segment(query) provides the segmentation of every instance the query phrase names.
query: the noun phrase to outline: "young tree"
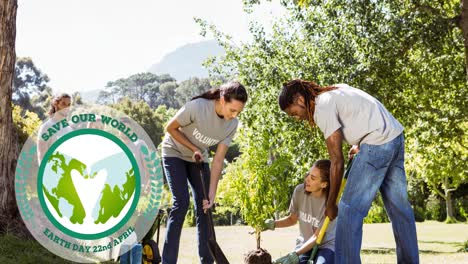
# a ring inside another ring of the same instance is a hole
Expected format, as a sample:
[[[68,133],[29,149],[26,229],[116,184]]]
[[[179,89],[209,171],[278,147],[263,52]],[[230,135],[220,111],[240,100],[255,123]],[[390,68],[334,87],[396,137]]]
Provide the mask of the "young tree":
[[[220,187],[224,191],[220,193],[220,200],[226,207],[239,208],[243,219],[249,225],[254,228],[257,245],[257,249],[261,249],[261,231],[264,226],[264,219],[272,218],[275,213],[286,209],[289,203],[289,199],[293,189],[292,182],[287,180],[288,172],[288,168],[292,167],[290,161],[282,156],[273,157],[268,149],[260,146],[252,147],[242,144],[242,149],[246,151],[242,156],[228,166]],[[267,141],[262,141],[264,145]]]

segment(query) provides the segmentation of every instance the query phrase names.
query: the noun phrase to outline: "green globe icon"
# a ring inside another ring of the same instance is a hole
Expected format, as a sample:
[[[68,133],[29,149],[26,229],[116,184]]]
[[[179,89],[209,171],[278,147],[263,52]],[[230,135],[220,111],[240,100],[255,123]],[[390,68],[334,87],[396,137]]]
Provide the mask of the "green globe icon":
[[[63,232],[78,238],[87,237],[98,238],[116,230],[124,221],[125,215],[131,215],[134,209],[135,199],[138,195],[139,178],[137,165],[130,148],[116,137],[97,130],[90,130],[94,133],[82,135],[84,132],[72,135],[67,139],[61,139],[55,143],[56,147],[52,147],[42,162],[41,166],[42,176],[38,184],[39,194],[42,194],[41,204],[52,223]],[[99,145],[99,152],[95,149]]]

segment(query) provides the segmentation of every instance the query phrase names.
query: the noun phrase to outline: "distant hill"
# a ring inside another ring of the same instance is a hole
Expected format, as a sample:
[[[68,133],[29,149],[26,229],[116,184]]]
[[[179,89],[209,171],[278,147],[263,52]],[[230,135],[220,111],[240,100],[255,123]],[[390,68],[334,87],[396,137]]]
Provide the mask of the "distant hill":
[[[176,79],[178,83],[186,80],[192,77],[200,77],[198,78],[208,77],[208,71],[201,65],[208,57],[221,55],[225,53],[225,49],[221,48],[215,40],[210,41],[206,41],[184,45],[169,53],[164,56],[161,61],[151,66],[148,71],[155,74],[169,74]],[[100,89],[93,90],[79,92],[84,102],[95,103],[99,95]]]
[[[148,71],[155,74],[163,74],[168,73],[179,82],[189,79],[191,77],[207,77],[209,72],[201,65],[208,57],[220,55],[225,53],[225,49],[221,48],[215,40],[210,41],[205,41],[196,43],[188,44],[178,48],[174,51],[164,56],[160,62],[152,65]]]

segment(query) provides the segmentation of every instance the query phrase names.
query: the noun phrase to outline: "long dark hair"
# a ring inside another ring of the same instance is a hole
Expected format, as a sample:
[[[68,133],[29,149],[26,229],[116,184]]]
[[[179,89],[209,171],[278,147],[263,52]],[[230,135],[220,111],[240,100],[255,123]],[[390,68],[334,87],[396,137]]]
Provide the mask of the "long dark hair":
[[[70,95],[66,93],[61,93],[63,94],[58,95],[53,98],[51,102],[51,106],[48,114],[51,116],[55,113],[57,112],[57,111],[54,105],[62,99],[64,98],[68,98],[71,99],[71,97]]]
[[[194,97],[190,100],[196,100],[194,99],[202,98],[210,100],[215,100],[220,99],[222,96],[226,102],[231,102],[231,100],[237,100],[243,103],[247,103],[248,97],[247,92],[245,88],[241,83],[236,81],[232,81],[224,84],[217,88],[213,88],[202,94]]]
[[[315,161],[312,167],[316,166],[315,167],[320,171],[320,180],[323,182],[327,182],[327,186],[325,189],[325,191],[327,199],[328,199],[328,195],[330,187],[330,175],[331,161],[327,159],[321,159],[323,160],[319,160]],[[306,191],[306,193],[310,194],[311,193]],[[307,175],[306,178],[308,175],[307,173]]]
[[[334,86],[330,86],[322,87],[314,82],[298,79],[296,79],[283,84],[281,92],[279,96],[279,104],[282,111],[284,111],[296,101],[298,95],[303,96],[308,115],[308,121],[311,126],[315,126],[315,121],[314,123],[313,117],[315,109],[315,98],[319,95],[325,92],[337,89],[338,88]]]

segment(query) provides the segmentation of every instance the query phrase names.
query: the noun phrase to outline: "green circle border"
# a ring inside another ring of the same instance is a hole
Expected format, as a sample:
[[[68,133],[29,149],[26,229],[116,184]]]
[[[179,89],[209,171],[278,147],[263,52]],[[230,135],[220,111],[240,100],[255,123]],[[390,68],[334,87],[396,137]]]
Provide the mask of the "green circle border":
[[[55,142],[51,146],[43,157],[39,170],[37,183],[38,191],[38,197],[42,208],[45,213],[54,226],[64,233],[75,238],[86,240],[94,240],[109,236],[117,231],[128,222],[136,208],[140,197],[141,186],[140,185],[140,173],[138,165],[130,149],[119,139],[115,136],[107,132],[96,129],[82,129],[73,131],[61,137]],[[136,180],[135,197],[129,210],[123,219],[115,226],[105,231],[94,234],[83,234],[70,230],[62,225],[53,217],[48,208],[45,201],[42,189],[42,180],[44,172],[48,159],[57,148],[64,142],[71,138],[81,135],[86,135],[84,134],[98,135],[107,138],[115,143],[124,150],[132,165],[136,176]]]

